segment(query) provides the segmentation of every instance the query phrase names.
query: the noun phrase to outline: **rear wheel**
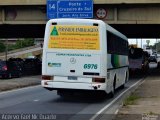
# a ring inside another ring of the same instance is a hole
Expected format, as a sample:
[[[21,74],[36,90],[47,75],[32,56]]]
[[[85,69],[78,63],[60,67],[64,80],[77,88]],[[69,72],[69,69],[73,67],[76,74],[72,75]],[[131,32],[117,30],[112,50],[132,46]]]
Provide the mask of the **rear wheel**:
[[[9,80],[10,79],[12,78],[12,74],[10,72],[8,75]]]
[[[62,90],[58,90],[57,92],[57,96],[58,95],[64,98],[68,98],[72,96],[73,96],[73,92],[70,92],[66,90],[67,91]]]
[[[125,88],[125,84],[126,84],[129,78],[129,74],[130,73],[126,72],[125,80],[122,86],[121,87],[122,89]]]
[[[20,72],[16,74],[18,75],[17,76],[18,78],[22,76],[22,73]]]
[[[110,95],[111,98],[113,98],[115,93],[116,85],[116,75],[114,78],[113,86],[112,84],[112,89]]]

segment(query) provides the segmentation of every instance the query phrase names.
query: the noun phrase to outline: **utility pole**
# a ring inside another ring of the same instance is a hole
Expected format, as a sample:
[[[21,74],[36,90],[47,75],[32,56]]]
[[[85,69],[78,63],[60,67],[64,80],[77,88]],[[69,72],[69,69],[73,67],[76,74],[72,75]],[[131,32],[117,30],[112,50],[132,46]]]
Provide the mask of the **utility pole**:
[[[5,41],[6,45],[5,54],[5,60],[7,61],[8,48],[8,39],[6,39],[6,43]]]
[[[138,47],[138,39],[136,37],[136,44]]]
[[[156,53],[157,51],[157,46],[158,42],[157,41],[157,37],[156,39],[156,45],[155,43],[156,47],[155,45],[156,49]]]
[[[143,49],[142,41],[142,37],[141,40],[141,48]]]

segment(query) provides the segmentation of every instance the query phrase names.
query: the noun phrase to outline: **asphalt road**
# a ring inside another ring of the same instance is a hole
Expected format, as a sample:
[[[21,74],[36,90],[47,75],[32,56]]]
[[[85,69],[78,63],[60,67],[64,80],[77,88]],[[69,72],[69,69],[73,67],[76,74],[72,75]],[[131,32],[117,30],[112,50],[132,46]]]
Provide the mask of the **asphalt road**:
[[[68,99],[61,98],[61,97],[56,94],[56,91],[50,91],[46,90],[40,86],[30,87],[12,91],[0,93],[0,119],[4,119],[4,117],[11,117],[15,119],[16,119],[14,115],[24,114],[28,115],[32,114],[33,115],[37,115],[37,119],[43,119],[44,117],[48,120],[54,119],[59,120],[70,120],[68,119],[74,120],[78,120],[76,119],[83,120],[95,119],[99,116],[95,114],[100,113],[104,114],[108,112],[110,114],[114,114],[114,113],[119,106],[118,102],[120,98],[119,95],[125,91],[131,91],[127,89],[141,79],[140,78],[140,77],[137,78],[130,79],[125,88],[126,89],[121,89],[117,91],[115,97],[111,99],[111,98],[100,99],[92,97],[84,96],[83,95],[76,97],[72,97]],[[21,116],[17,116],[17,120],[21,118],[21,119],[25,119]],[[31,119],[34,116],[28,116],[28,120],[29,119]],[[10,115],[8,114],[12,114],[12,116],[3,116],[6,115]],[[44,114],[49,115],[47,116],[43,116]]]

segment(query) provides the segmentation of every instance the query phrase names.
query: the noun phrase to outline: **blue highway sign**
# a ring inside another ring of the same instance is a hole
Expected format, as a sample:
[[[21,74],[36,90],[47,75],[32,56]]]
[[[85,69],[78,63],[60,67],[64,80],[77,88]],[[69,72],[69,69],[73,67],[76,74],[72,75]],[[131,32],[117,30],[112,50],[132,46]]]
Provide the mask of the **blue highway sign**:
[[[93,0],[47,0],[47,15],[48,19],[61,18],[93,18]]]

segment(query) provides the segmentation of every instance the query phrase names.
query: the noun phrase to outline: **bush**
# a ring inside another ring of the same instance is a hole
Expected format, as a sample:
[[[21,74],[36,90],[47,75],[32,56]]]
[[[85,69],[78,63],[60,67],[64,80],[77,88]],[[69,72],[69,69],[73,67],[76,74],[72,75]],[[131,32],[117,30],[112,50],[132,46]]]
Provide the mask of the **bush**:
[[[31,46],[35,45],[34,44],[34,39],[32,38],[29,38],[25,39],[21,39],[17,40],[15,45],[9,45],[8,48],[9,51],[12,50],[23,48]]]
[[[3,44],[5,43],[0,42],[0,52],[4,52],[6,48],[7,47]]]

